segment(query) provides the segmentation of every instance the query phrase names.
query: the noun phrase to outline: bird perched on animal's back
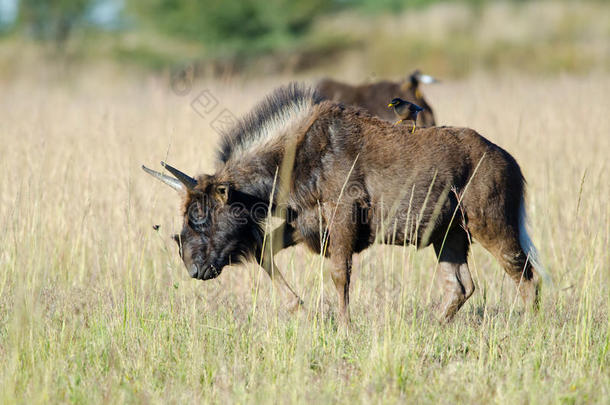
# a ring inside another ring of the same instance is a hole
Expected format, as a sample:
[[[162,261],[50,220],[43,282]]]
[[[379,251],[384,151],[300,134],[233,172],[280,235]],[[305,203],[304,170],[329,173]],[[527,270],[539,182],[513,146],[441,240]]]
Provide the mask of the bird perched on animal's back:
[[[399,119],[394,125],[398,124],[404,120],[409,120],[413,121],[413,127],[411,132],[413,133],[415,128],[418,113],[424,110],[423,108],[413,103],[404,100],[400,98],[394,98],[388,105],[388,107],[393,107],[396,115]]]

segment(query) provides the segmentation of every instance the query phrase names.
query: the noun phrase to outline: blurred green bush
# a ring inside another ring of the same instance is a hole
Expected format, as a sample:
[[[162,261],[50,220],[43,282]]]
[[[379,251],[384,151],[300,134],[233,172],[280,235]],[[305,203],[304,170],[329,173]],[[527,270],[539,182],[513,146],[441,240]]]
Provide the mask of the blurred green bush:
[[[53,40],[60,46],[65,43],[71,34],[75,26],[85,18],[87,12],[94,1],[90,0],[20,0],[19,4],[18,24],[20,28],[36,39],[49,40]]]
[[[200,41],[205,47],[208,53],[224,56],[237,54],[251,55],[292,46],[307,32],[315,18],[330,9],[331,2],[324,0],[210,0],[202,1],[176,0],[151,0],[146,3],[135,0],[128,2],[128,10],[140,23],[162,31],[168,35],[181,37],[188,40]]]
[[[400,75],[415,67],[446,77],[464,76],[475,70],[491,71],[513,69],[535,73],[587,72],[595,69],[610,70],[610,57],[607,51],[610,26],[607,16],[610,6],[607,0],[544,0],[538,1],[514,0],[208,0],[0,0],[0,45],[7,49],[6,54],[30,50],[32,55],[67,56],[70,64],[102,60],[146,70],[177,69],[186,64],[197,67],[197,73],[204,75],[228,75],[247,72],[258,74],[308,72],[312,73],[344,75],[346,71],[372,72],[380,76]],[[0,70],[20,71],[15,65],[23,58],[0,60]],[[13,12],[11,19],[1,14],[10,2]],[[46,46],[48,42],[55,42],[55,47]]]

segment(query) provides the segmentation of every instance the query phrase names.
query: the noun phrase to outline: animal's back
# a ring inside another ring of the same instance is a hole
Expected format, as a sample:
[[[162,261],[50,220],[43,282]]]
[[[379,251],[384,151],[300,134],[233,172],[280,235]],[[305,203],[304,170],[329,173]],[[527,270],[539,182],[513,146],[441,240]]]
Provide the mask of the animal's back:
[[[458,200],[462,203],[475,230],[485,233],[507,222],[511,226],[518,227],[519,199],[511,196],[522,196],[524,181],[519,167],[512,155],[469,128],[445,127],[419,128],[412,134],[405,126],[394,126],[361,110],[347,107],[335,114],[343,116],[341,122],[351,122],[358,121],[362,123],[358,130],[352,127],[335,125],[333,136],[341,139],[335,142],[344,155],[336,158],[345,160],[344,168],[355,162],[354,169],[362,180],[372,207],[385,207],[376,211],[382,214],[371,220],[374,227],[388,220],[387,215],[394,215],[404,227],[404,213],[409,212],[425,225],[426,221],[433,219],[440,225],[452,216]]]
[[[395,121],[396,117],[392,109],[388,108],[388,102],[394,98],[399,97],[423,107],[424,111],[420,115],[419,122],[426,126],[430,126],[435,125],[434,115],[431,108],[422,96],[418,97],[413,89],[411,89],[407,83],[400,83],[389,81],[382,81],[374,83],[359,85],[350,85],[330,79],[323,79],[318,83],[317,90],[323,97],[330,100],[364,108],[374,115],[387,121]]]

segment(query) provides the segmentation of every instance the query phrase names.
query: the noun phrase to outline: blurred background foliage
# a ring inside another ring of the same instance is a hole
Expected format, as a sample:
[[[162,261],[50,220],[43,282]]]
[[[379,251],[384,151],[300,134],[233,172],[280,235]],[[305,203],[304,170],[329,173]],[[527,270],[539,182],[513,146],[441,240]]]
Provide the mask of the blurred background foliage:
[[[60,48],[71,35],[73,29],[84,17],[90,5],[88,0],[65,0],[51,1],[29,0],[21,0],[18,4],[19,7],[18,22],[27,33],[38,40],[53,40]]]
[[[254,55],[297,44],[300,39],[306,35],[316,17],[330,10],[330,2],[323,0],[208,0],[201,2],[182,0],[152,0],[146,3],[131,1],[128,6],[129,12],[136,17],[139,23],[148,25],[149,29],[158,29],[169,36],[197,41],[204,45],[208,51],[214,54],[230,55],[235,54],[244,55]]]
[[[43,54],[45,58],[67,60],[71,63],[112,62],[143,70],[166,70],[189,64],[201,75],[214,75],[325,72],[336,75],[358,69],[374,75],[398,75],[415,66],[442,76],[463,76],[474,70],[516,70],[542,74],[610,69],[610,2],[598,0],[569,1],[475,0],[147,0],[0,0],[0,73],[18,69],[16,59],[7,57],[13,52]]]

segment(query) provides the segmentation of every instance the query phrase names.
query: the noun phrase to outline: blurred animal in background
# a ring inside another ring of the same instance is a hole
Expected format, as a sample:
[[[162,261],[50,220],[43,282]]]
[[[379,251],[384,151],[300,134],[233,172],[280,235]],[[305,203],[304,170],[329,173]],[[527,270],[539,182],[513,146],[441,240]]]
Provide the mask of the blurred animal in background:
[[[352,85],[330,79],[323,79],[317,85],[317,91],[324,97],[330,100],[364,108],[373,114],[387,121],[395,120],[394,113],[386,108],[387,100],[398,97],[422,107],[423,111],[419,115],[419,126],[435,126],[436,122],[432,108],[425,99],[420,88],[420,84],[427,84],[439,82],[434,77],[422,73],[416,70],[400,82],[382,81],[376,83],[357,85]]]
[[[388,105],[389,108],[393,108],[395,113],[399,120],[394,123],[395,126],[405,120],[412,121],[412,128],[411,133],[415,131],[417,117],[420,112],[423,111],[423,108],[413,103],[403,100],[400,98],[394,98]]]
[[[145,171],[178,191],[183,196],[183,228],[175,237],[183,261],[191,277],[204,280],[218,277],[225,266],[255,259],[287,293],[293,306],[301,300],[274,265],[273,255],[282,249],[300,243],[329,258],[332,279],[338,294],[341,320],[347,325],[352,256],[378,241],[402,246],[409,242],[421,248],[432,244],[439,261],[437,278],[441,286],[440,320],[449,321],[476,289],[466,260],[473,239],[493,254],[513,280],[526,305],[536,307],[538,300],[538,274],[545,275],[526,229],[525,182],[518,164],[510,154],[469,128],[443,127],[418,128],[424,136],[406,136],[407,126],[394,126],[357,108],[325,100],[310,88],[293,85],[277,89],[222,136],[216,173],[192,177],[168,165],[162,164],[174,177],[143,167]],[[270,214],[282,219],[282,225],[268,233],[264,225]]]

